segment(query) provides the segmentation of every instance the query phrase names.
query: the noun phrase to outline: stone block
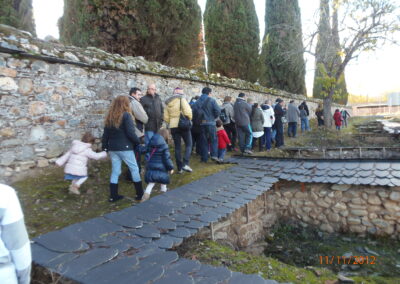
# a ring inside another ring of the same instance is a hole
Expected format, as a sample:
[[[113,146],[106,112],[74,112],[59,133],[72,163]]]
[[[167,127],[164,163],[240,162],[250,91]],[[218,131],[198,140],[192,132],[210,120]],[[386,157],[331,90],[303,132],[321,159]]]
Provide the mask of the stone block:
[[[368,203],[374,205],[380,205],[382,204],[381,200],[378,196],[374,195],[369,195],[368,198]]]
[[[321,230],[329,233],[333,233],[334,231],[333,227],[329,224],[322,224],[320,227]]]
[[[333,212],[328,215],[328,220],[330,220],[332,222],[339,222],[340,218],[340,217],[337,213],[333,213]]]
[[[17,71],[13,69],[4,67],[0,67],[0,76],[10,77],[15,78],[17,75]]]
[[[44,72],[44,73],[48,72],[49,68],[49,66],[46,62],[37,60],[38,61],[34,61],[31,65],[31,69],[34,71],[40,72]]]
[[[344,185],[335,184],[331,186],[332,191],[333,190],[340,191],[346,191],[350,189],[351,187],[351,185],[347,185],[343,184]]]
[[[354,209],[356,210],[352,210],[349,212],[353,215],[358,216],[368,216],[368,211],[366,210]]]
[[[31,168],[34,168],[36,165],[35,161],[23,161],[25,162],[21,162],[19,163],[21,170],[22,171],[23,171],[27,170]]]
[[[326,200],[318,199],[320,200],[316,200],[318,201],[316,202],[318,206],[325,208],[329,208],[330,206],[331,205],[326,202],[324,201]]]
[[[45,129],[41,126],[36,126],[31,129],[30,136],[29,140],[34,141],[41,141],[45,140],[47,136],[46,133]]]
[[[15,160],[15,153],[10,151],[8,152],[2,151],[0,154],[0,165],[3,166],[8,166],[12,164]]]
[[[41,159],[37,161],[37,166],[40,168],[46,167],[50,164],[49,163],[47,159]]]
[[[387,221],[377,218],[379,219],[372,219],[371,222],[376,226],[380,228],[385,228],[389,227],[389,223]]]
[[[4,140],[1,142],[1,146],[6,147],[14,146],[18,146],[22,144],[24,142],[20,139],[7,139],[9,140]]]
[[[12,137],[15,136],[15,130],[13,128],[7,127],[5,128],[0,129],[0,136],[8,138],[8,137]]]
[[[29,104],[29,113],[32,117],[33,116],[39,115],[45,113],[46,109],[46,103],[41,101],[34,101]]]
[[[29,119],[25,118],[20,118],[22,119],[18,119],[15,123],[15,126],[20,127],[25,127],[31,124],[31,121]]]
[[[366,230],[367,229],[366,226],[360,225],[350,225],[349,227],[349,231],[355,233],[364,233]]]
[[[18,87],[18,92],[24,95],[28,95],[32,93],[33,89],[33,83],[31,79],[27,78],[23,78],[21,79],[20,79],[18,84],[19,88]]]
[[[392,193],[391,191],[389,198],[394,201],[400,201],[400,192],[394,191]]]
[[[48,146],[48,151],[46,153],[45,157],[48,158],[54,158],[59,156],[63,153],[64,149],[65,148],[56,143],[53,143]]]
[[[350,217],[347,219],[347,223],[351,225],[356,225],[361,224],[361,220],[360,218],[356,218]]]
[[[386,190],[384,191],[379,191],[377,192],[378,196],[380,196],[382,198],[386,198],[390,195],[389,194]]]
[[[15,79],[13,79],[9,77],[0,77],[0,91],[10,92],[15,91],[18,89],[18,86],[14,80]]]
[[[392,201],[385,201],[383,204],[385,208],[386,209],[391,212],[393,212],[400,211],[400,208],[399,203]]]

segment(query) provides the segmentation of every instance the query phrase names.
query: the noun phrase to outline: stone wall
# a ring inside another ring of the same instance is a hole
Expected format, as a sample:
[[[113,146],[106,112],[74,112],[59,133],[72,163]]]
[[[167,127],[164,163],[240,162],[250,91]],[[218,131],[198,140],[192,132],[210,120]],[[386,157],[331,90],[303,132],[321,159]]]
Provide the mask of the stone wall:
[[[329,233],[338,232],[345,232],[354,233],[361,236],[372,235],[387,236],[400,239],[400,187],[367,186],[349,185],[315,184],[303,184],[295,182],[280,181],[272,189],[219,222],[213,224],[212,229],[203,229],[197,237],[226,241],[238,248],[245,248],[263,239],[270,228],[280,219],[294,219],[305,225],[312,225],[317,227],[321,230]]]
[[[272,89],[240,80],[222,77],[217,74],[206,74],[193,70],[164,66],[155,62],[147,62],[143,58],[123,57],[117,54],[110,54],[95,48],[82,49],[44,41],[33,38],[28,34],[0,24],[0,182],[7,182],[20,177],[31,168],[46,167],[67,149],[73,139],[79,139],[85,131],[91,131],[96,137],[101,137],[105,114],[112,98],[118,95],[126,94],[131,87],[138,87],[144,90],[149,83],[154,82],[163,100],[178,86],[183,87],[187,99],[199,94],[204,86],[209,85],[213,90],[213,96],[221,99],[227,95],[236,97],[239,92],[245,92],[251,97],[260,102],[268,98],[275,100],[278,96],[285,99],[294,98],[298,104],[305,99],[303,96]],[[308,99],[311,113],[320,101]]]

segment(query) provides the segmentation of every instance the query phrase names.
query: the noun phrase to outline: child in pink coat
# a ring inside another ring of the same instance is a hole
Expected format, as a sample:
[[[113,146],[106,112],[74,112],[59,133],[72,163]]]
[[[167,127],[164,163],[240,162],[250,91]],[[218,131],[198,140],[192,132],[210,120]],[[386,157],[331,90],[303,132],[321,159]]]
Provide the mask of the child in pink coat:
[[[93,159],[97,160],[102,159],[107,157],[107,153],[104,151],[100,153],[95,152],[91,149],[93,142],[94,144],[95,138],[89,133],[85,133],[80,141],[76,140],[73,141],[71,149],[57,160],[56,163],[59,166],[63,166],[65,163],[64,174],[65,172],[64,180],[73,180],[69,188],[69,192],[80,195],[79,187],[87,180],[87,167],[88,159]]]

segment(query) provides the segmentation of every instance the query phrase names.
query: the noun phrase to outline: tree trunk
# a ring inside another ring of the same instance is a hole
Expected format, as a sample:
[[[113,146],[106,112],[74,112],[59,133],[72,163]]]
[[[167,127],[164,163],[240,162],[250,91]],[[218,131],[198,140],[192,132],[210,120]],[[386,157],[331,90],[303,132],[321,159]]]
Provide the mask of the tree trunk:
[[[323,110],[324,120],[324,124],[326,128],[331,128],[333,124],[333,116],[331,111],[332,99],[328,97],[327,97],[323,99]]]

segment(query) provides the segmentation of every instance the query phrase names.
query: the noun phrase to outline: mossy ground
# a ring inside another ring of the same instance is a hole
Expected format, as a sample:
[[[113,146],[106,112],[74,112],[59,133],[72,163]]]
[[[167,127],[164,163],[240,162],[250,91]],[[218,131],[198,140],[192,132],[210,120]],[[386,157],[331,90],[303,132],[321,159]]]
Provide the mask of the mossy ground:
[[[68,193],[68,189],[70,182],[63,180],[63,169],[55,166],[51,166],[47,168],[40,173],[15,183],[12,186],[17,190],[25,215],[25,219],[30,237],[34,237],[44,233],[59,229],[71,224],[94,218],[113,211],[117,211],[130,206],[136,203],[134,199],[135,193],[133,183],[124,180],[124,166],[123,173],[120,177],[119,189],[119,193],[127,197],[115,203],[108,202],[109,188],[109,180],[111,167],[111,163],[108,159],[103,161],[91,161],[89,167],[89,178],[81,187],[81,195],[72,195]],[[210,161],[206,164],[200,163],[199,157],[193,156],[190,164],[193,169],[193,173],[173,174],[171,178],[171,183],[168,187],[170,190],[225,169],[231,166],[230,164],[219,165]],[[152,196],[160,194],[159,187],[157,185],[153,191]],[[143,182],[144,189],[147,185]],[[173,150],[171,154],[173,157]]]

